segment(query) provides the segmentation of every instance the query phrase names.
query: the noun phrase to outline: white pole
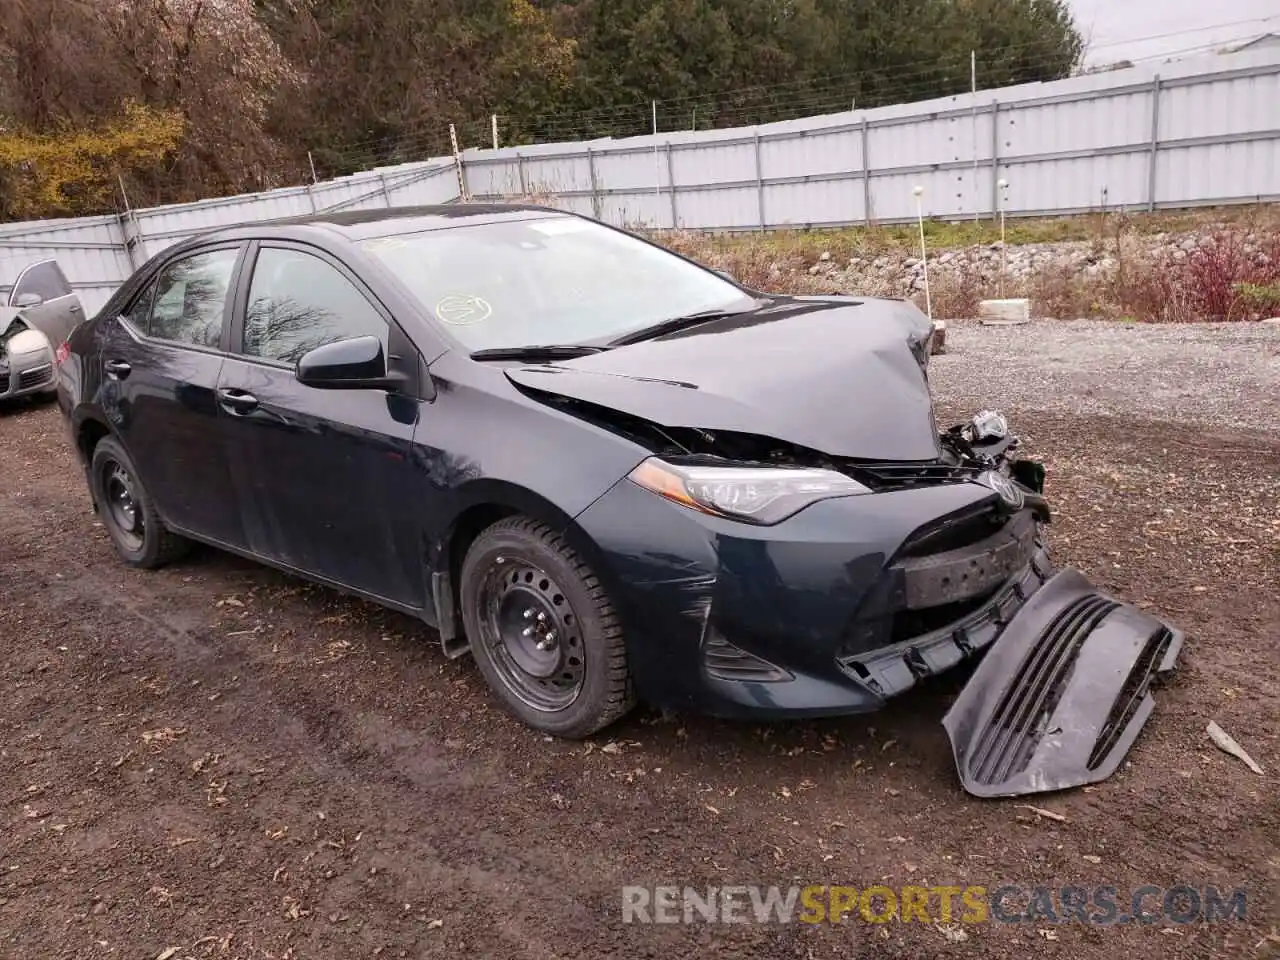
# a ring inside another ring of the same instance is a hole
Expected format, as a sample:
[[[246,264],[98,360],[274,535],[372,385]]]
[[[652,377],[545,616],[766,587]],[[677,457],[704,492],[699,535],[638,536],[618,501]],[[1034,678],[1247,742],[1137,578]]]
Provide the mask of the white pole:
[[[923,273],[927,315],[932,322],[931,298],[927,262],[927,251],[923,223],[922,202],[923,186],[917,185],[913,191],[916,200],[918,224],[922,258]]]
[[[1005,219],[1005,192],[1008,186],[1008,181],[1002,178],[998,182],[997,204],[999,209],[1000,225],[1001,249],[1000,292],[1001,299],[1005,298],[1006,252]]]
[[[976,50],[971,50],[971,82],[972,110],[972,134],[973,166],[972,189],[975,224],[980,220],[978,197],[978,121],[976,91]]]
[[[493,148],[495,150],[499,149],[499,136],[498,119],[496,113],[491,115],[492,138]]]
[[[656,136],[658,132],[657,114],[656,107],[656,99],[651,101],[652,115],[652,133]]]

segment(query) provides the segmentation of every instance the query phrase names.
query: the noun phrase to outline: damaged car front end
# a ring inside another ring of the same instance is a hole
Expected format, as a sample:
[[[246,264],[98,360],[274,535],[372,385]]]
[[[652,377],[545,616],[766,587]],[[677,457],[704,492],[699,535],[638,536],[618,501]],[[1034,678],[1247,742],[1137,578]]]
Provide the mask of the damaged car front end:
[[[667,708],[758,720],[873,712],[921,682],[973,660],[980,663],[944,721],[965,789],[983,796],[1036,792],[1100,780],[1112,773],[1150,714],[1152,680],[1172,667],[1183,637],[1177,629],[1097,592],[1077,570],[1054,570],[1043,536],[1051,515],[1042,491],[1043,467],[1014,455],[1016,437],[983,433],[993,422],[983,415],[961,429],[941,434],[942,454],[933,462],[826,461],[822,468],[787,465],[779,456],[750,459],[796,475],[783,492],[759,489],[776,478],[750,474],[728,481],[716,472],[740,469],[672,451],[648,460],[576,519],[613,560],[624,621],[641,641],[630,647],[636,683],[649,701]],[[742,484],[756,484],[756,499],[772,498],[774,516],[740,517]]]
[[[507,371],[528,397],[645,445],[652,454],[575,519],[609,563],[636,685],[645,700],[665,708],[757,719],[825,716],[873,711],[925,680],[972,661],[980,665],[945,721],[965,788],[982,795],[1033,792],[1097,780],[1111,773],[1150,713],[1149,685],[1176,657],[1182,634],[1150,616],[1097,593],[1077,570],[1055,571],[1043,535],[1051,519],[1042,464],[1019,455],[1019,440],[1001,414],[984,410],[962,425],[937,430],[927,379],[930,350],[927,322],[910,303],[849,298],[798,298],[775,302],[748,317],[727,318],[626,351]],[[863,314],[842,331],[846,343],[822,343],[838,313],[855,309]],[[719,327],[723,367],[691,345],[700,333],[709,347]],[[767,341],[787,327],[799,344]],[[771,328],[759,315],[770,311],[789,319]]]
[[[54,350],[47,336],[33,326],[19,311],[8,308],[0,308],[0,401],[35,395],[51,396],[56,391]]]

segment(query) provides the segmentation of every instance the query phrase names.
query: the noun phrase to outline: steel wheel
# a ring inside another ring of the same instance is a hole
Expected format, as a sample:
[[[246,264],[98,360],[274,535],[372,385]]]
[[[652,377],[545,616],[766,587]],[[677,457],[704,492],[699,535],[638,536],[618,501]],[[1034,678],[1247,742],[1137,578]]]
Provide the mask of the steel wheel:
[[[461,566],[458,602],[472,654],[489,687],[500,697],[508,711],[538,731],[569,738],[584,738],[612,723],[629,711],[635,702],[621,622],[599,577],[561,534],[540,521],[512,515],[483,530],[469,546]]]
[[[109,459],[104,466],[103,488],[106,495],[105,511],[109,520],[116,528],[124,545],[130,550],[140,550],[145,542],[146,530],[144,515],[139,503],[136,482],[127,468],[123,464]]]
[[[479,593],[483,611],[482,630],[500,680],[523,702],[534,709],[550,712],[562,710],[573,703],[581,689],[586,671],[585,654],[572,605],[550,575],[536,566],[498,556],[489,570]]]
[[[132,460],[114,437],[104,437],[93,448],[89,473],[91,491],[96,509],[120,557],[130,565],[145,568],[161,566],[181,556],[189,545],[188,541],[168,530],[147,493]]]

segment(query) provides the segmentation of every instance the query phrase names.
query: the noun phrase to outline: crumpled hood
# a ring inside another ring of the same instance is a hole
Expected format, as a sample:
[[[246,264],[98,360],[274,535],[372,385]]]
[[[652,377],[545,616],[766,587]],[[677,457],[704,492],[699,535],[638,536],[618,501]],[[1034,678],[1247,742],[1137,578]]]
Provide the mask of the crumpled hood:
[[[515,384],[595,404],[666,426],[751,433],[804,446],[837,457],[890,460],[930,460],[940,455],[930,392],[919,358],[933,325],[913,304],[905,301],[845,297],[781,298],[757,310],[707,322],[685,331],[575,359],[508,369],[507,375]]]
[[[13,330],[15,320],[20,320],[18,331],[24,327],[29,331],[36,331],[49,341],[61,343],[69,329],[62,331],[61,317],[56,315],[52,318],[40,316],[33,316],[22,308],[4,306],[0,306],[0,339],[13,335],[18,330]]]

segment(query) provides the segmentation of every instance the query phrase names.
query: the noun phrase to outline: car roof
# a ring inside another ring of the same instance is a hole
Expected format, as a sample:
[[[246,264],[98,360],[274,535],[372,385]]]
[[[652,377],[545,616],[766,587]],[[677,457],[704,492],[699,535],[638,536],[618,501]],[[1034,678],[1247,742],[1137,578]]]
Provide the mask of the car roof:
[[[538,217],[569,217],[575,215],[556,208],[533,204],[456,202],[446,204],[392,207],[358,210],[321,211],[313,214],[217,227],[188,238],[181,246],[212,241],[258,238],[302,239],[318,231],[356,241],[390,235]]]

